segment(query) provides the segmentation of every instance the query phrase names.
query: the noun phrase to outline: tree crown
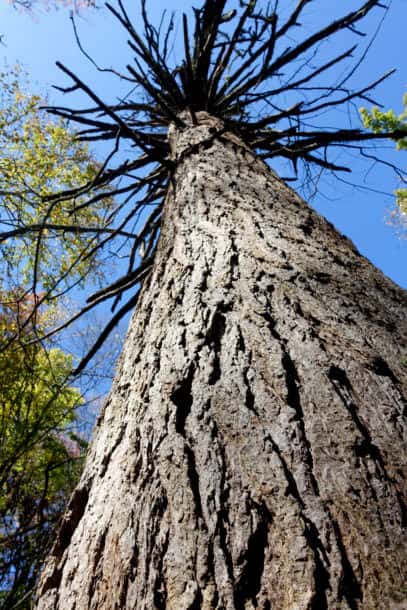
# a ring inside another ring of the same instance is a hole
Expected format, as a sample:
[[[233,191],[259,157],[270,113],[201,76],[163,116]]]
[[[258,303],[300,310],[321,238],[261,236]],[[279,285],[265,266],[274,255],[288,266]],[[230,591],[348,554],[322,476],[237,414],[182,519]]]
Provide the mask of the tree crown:
[[[314,32],[301,34],[300,22],[312,0],[296,0],[287,14],[277,2],[205,0],[200,8],[193,8],[192,17],[182,16],[183,55],[180,61],[171,63],[172,36],[175,26],[174,15],[157,27],[150,21],[145,0],[141,0],[142,31],[134,26],[122,2],[106,6],[125,29],[133,59],[123,74],[111,69],[132,87],[131,93],[114,104],[104,102],[94,91],[68,68],[57,64],[73,83],[62,92],[81,90],[93,103],[87,108],[52,107],[48,110],[81,126],[80,140],[112,142],[112,150],[98,173],[78,189],[72,189],[42,198],[50,208],[58,202],[71,201],[70,214],[93,207],[103,197],[116,197],[116,207],[110,216],[118,234],[143,217],[139,233],[129,237],[127,271],[122,277],[89,297],[85,311],[110,298],[114,314],[96,344],[80,366],[85,364],[120,318],[136,304],[139,287],[150,272],[156,249],[165,194],[176,167],[171,155],[167,134],[168,126],[173,124],[183,129],[185,111],[194,123],[201,110],[221,120],[224,129],[235,133],[265,162],[278,156],[290,160],[295,171],[299,161],[332,171],[351,171],[348,167],[336,163],[329,155],[330,148],[356,143],[360,149],[366,141],[390,137],[399,140],[405,137],[405,128],[398,125],[388,133],[344,126],[331,127],[322,121],[327,112],[361,102],[374,103],[371,92],[393,72],[391,71],[358,88],[352,85],[354,75],[366,54],[356,43],[331,56],[321,51],[321,43],[347,31],[357,40],[362,39],[361,22],[374,10],[386,10],[379,0],[362,1],[358,8],[333,20]],[[124,142],[131,142],[132,156],[116,163],[117,153]],[[89,191],[93,191],[87,200],[78,204],[78,197],[82,197]],[[128,292],[131,297],[119,308],[120,299]],[[340,67],[342,76],[326,81]],[[96,247],[103,248],[114,233]],[[106,192],[95,195],[95,190],[103,188]],[[285,104],[288,95],[294,103]],[[214,138],[223,135],[216,131]]]

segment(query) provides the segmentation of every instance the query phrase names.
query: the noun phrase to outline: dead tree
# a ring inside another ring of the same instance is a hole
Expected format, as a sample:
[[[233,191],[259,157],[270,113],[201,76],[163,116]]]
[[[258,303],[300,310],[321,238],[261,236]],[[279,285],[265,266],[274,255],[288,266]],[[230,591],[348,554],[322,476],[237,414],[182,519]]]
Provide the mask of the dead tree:
[[[190,21],[183,17],[184,58],[178,66],[169,65],[173,18],[165,28],[152,25],[142,1],[143,33],[136,32],[123,5],[109,8],[126,28],[134,58],[124,77],[137,87],[138,98],[107,104],[65,66],[59,66],[74,82],[67,90],[81,89],[94,105],[80,110],[57,107],[52,112],[81,124],[84,140],[112,140],[112,152],[95,180],[77,191],[55,195],[49,202],[84,194],[87,189],[111,184],[110,195],[123,198],[111,220],[114,231],[98,242],[99,248],[127,229],[144,209],[150,210],[140,231],[130,244],[127,274],[89,297],[87,310],[110,298],[114,312],[98,342],[78,368],[85,366],[123,313],[135,309],[110,396],[98,421],[83,477],[70,503],[40,584],[38,609],[73,608],[292,610],[403,608],[405,603],[405,436],[406,357],[406,295],[358,253],[353,245],[317,214],[273,172],[268,163],[279,156],[290,160],[295,171],[302,162],[332,172],[350,171],[331,159],[335,147],[355,146],[362,151],[369,140],[385,137],[347,126],[331,129],[322,126],[324,112],[368,99],[387,75],[355,88],[350,84],[363,57],[355,44],[332,57],[318,52],[321,42],[348,31],[360,38],[360,24],[370,12],[385,9],[378,0],[371,0],[302,39],[298,23],[313,0],[299,0],[284,18],[277,0],[268,4],[252,0],[230,10],[226,0],[207,0]],[[114,167],[114,154],[123,142],[132,143],[135,154]],[[393,131],[386,137],[401,138],[406,133]],[[93,205],[99,195],[92,195],[84,205]]]

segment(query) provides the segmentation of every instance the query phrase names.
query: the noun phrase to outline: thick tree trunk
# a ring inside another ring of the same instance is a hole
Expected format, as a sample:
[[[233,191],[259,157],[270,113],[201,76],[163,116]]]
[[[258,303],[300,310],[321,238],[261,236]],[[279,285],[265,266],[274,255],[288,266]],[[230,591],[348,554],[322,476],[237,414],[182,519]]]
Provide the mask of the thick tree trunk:
[[[403,441],[403,389],[406,396],[406,294],[356,252],[354,245],[314,212],[231,134],[216,135],[217,121],[200,114],[201,123],[180,133],[174,129],[169,137],[178,167],[165,206],[165,215],[155,265],[132,320],[112,391],[98,422],[82,480],[72,499],[57,542],[41,579],[39,609],[236,610],[307,610],[340,609],[387,610],[406,607],[406,578],[405,445]]]

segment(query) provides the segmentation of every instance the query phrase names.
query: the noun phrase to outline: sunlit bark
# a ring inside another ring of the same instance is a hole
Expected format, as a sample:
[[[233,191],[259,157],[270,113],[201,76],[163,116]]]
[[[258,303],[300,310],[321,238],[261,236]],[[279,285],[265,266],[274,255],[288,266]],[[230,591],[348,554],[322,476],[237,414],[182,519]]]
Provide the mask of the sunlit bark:
[[[406,380],[406,294],[358,253],[352,243],[319,216],[230,133],[219,133],[220,123],[200,113],[200,125],[170,132],[170,141],[177,168],[167,196],[159,247],[154,267],[132,319],[114,385],[97,425],[82,481],[73,497],[53,552],[42,577],[38,609],[233,610],[380,609],[401,608],[405,594],[405,449],[402,420]]]

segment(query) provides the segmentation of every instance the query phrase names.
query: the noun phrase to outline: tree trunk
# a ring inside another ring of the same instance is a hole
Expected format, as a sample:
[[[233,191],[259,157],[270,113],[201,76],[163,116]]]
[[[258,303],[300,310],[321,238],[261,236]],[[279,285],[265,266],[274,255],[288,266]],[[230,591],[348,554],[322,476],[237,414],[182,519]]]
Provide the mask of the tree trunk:
[[[198,125],[169,133],[177,169],[167,198],[158,254],[132,320],[111,393],[98,422],[82,480],[72,498],[57,541],[41,578],[38,609],[237,610],[392,610],[406,606],[405,481],[406,449],[403,445],[403,389],[406,397],[406,294],[363,258],[351,243],[309,207],[233,135],[221,129],[218,121],[200,112]]]

